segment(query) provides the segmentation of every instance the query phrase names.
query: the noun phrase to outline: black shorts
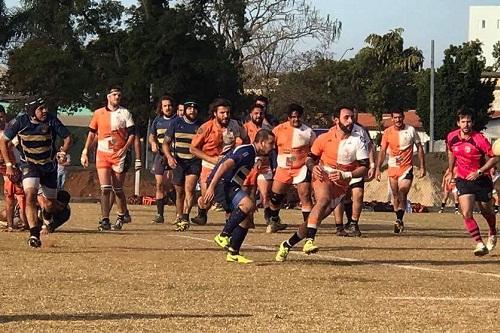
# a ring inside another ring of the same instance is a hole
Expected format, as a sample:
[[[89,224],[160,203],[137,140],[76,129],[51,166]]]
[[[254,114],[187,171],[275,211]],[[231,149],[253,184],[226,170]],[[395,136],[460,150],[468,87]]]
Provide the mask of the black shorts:
[[[126,154],[126,156],[124,162],[123,173],[125,173],[129,171],[132,164],[132,151],[130,150],[128,150]]]
[[[364,189],[365,181],[363,178],[357,182],[354,183],[349,185],[350,190],[351,189],[356,188],[360,188]]]
[[[57,167],[50,165],[40,165],[28,163],[24,163],[19,166],[22,172],[22,179],[33,178],[38,178],[40,185],[46,187],[50,189],[57,189]]]
[[[220,204],[227,213],[232,212],[237,206],[238,208],[239,203],[244,197],[249,195],[239,186],[234,184],[230,184],[223,182],[219,182],[215,189],[214,197],[214,201]]]
[[[157,153],[154,158],[152,166],[151,171],[154,175],[164,175],[165,172],[171,169],[168,164],[165,157],[161,154]]]
[[[471,181],[460,178],[456,178],[456,185],[457,191],[459,196],[464,195],[471,194],[475,196],[475,200],[481,202],[488,202],[492,199],[493,184],[491,178],[485,176],[481,176],[475,180]]]
[[[201,160],[197,159],[191,160],[183,160],[177,159],[177,167],[173,171],[172,177],[172,181],[174,185],[180,186],[184,185],[185,181],[185,177],[188,175],[195,175],[199,176],[201,172]]]

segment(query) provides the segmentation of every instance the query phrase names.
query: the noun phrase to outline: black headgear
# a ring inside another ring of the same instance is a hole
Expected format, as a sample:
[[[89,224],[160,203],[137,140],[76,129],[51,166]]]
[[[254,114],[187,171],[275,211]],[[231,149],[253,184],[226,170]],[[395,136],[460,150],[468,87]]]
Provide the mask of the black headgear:
[[[39,107],[45,104],[45,100],[44,102],[43,98],[32,98],[26,103],[25,104],[25,110],[27,114],[31,117],[34,117],[35,115],[35,110]]]
[[[184,104],[184,106],[185,108],[189,107],[193,107],[197,109],[198,109],[198,104],[196,102],[192,101],[186,101]]]

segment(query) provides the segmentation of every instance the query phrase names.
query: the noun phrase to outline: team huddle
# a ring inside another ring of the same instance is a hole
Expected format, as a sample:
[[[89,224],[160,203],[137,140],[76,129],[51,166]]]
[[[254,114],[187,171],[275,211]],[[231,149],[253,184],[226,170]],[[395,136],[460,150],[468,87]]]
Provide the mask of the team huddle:
[[[253,228],[257,204],[262,204],[267,233],[274,233],[289,228],[280,218],[280,211],[292,186],[297,189],[303,220],[291,237],[280,244],[275,257],[278,262],[285,262],[291,249],[303,240],[302,251],[308,255],[319,251],[315,239],[321,222],[334,212],[337,236],[361,236],[359,223],[363,202],[365,181],[381,180],[381,171],[387,156],[387,171],[395,217],[394,234],[401,234],[404,230],[404,217],[408,193],[414,179],[413,152],[416,147],[420,163],[420,179],[426,175],[424,151],[415,128],[404,123],[404,113],[399,109],[391,110],[392,125],[383,132],[380,152],[375,156],[376,148],[367,130],[357,123],[357,109],[347,105],[337,107],[332,114],[333,126],[326,132],[317,136],[314,130],[303,123],[304,107],[294,103],[287,105],[285,122],[279,123],[267,112],[268,100],[259,96],[248,109],[248,115],[240,122],[231,118],[231,102],[219,97],[209,105],[209,120],[203,123],[199,119],[199,110],[196,101],[187,101],[177,108],[172,97],[163,96],[158,103],[157,115],[151,125],[148,139],[154,158],[152,169],[156,185],[156,214],[152,219],[153,223],[162,224],[166,221],[164,206],[170,201],[176,204],[176,216],[171,219],[177,231],[186,232],[193,225],[207,224],[209,209],[217,204],[226,212],[226,221],[220,233],[214,237],[215,244],[227,251],[227,262],[249,263],[253,261],[239,253],[249,229]],[[22,220],[26,222],[30,233],[28,244],[32,247],[41,247],[40,232],[52,232],[70,218],[69,192],[57,190],[57,159],[63,159],[72,144],[70,133],[62,123],[48,112],[42,99],[33,99],[26,104],[25,110],[6,126],[4,110],[0,109],[0,126],[3,131],[0,138],[1,161],[0,170],[4,176],[7,227],[12,229],[16,200]],[[98,224],[99,231],[120,230],[132,220],[123,187],[126,172],[132,165],[131,150],[135,151],[135,170],[142,168],[139,134],[130,112],[120,105],[122,93],[117,86],[108,91],[106,105],[94,112],[81,156],[81,164],[86,168],[94,155],[101,191],[101,218]],[[474,254],[480,256],[488,254],[496,247],[496,219],[491,200],[493,185],[489,171],[497,162],[489,142],[481,133],[472,130],[472,113],[460,109],[457,115],[458,129],[451,132],[447,139],[449,164],[443,185],[456,184],[459,205],[467,229],[476,243]],[[488,240],[484,243],[473,215],[475,202],[489,226]],[[116,200],[118,214],[116,220],[111,221],[110,212]],[[196,203],[198,211],[196,216],[190,217],[191,211]],[[62,147],[56,148],[56,138],[62,139]],[[202,194],[196,199],[198,185]]]

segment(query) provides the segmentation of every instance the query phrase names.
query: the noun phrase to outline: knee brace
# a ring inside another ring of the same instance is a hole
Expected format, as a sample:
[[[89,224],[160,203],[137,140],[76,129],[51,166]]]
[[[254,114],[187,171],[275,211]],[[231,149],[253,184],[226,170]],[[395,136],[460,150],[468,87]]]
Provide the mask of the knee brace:
[[[113,189],[111,185],[101,185],[101,192],[104,196],[105,195],[109,194],[112,190]]]
[[[281,206],[282,203],[285,197],[285,194],[280,194],[273,192],[271,192],[270,198],[270,202],[275,206]]]

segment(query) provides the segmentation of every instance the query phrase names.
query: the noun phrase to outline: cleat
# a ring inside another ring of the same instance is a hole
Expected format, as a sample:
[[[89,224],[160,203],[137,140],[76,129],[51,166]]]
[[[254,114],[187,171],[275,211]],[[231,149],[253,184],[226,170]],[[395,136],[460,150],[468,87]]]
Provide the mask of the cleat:
[[[191,223],[198,225],[205,225],[207,222],[207,216],[197,215],[196,217],[192,218],[191,219]]]
[[[217,234],[214,238],[215,243],[222,248],[227,250],[229,246],[230,242],[230,237],[226,236],[222,236],[219,234]]]
[[[350,235],[343,229],[345,228],[337,228],[336,231],[336,236],[341,237],[350,237]]]
[[[486,247],[489,252],[493,251],[495,249],[497,242],[497,235],[490,235],[487,242]]]
[[[33,248],[37,248],[41,247],[42,243],[41,243],[40,239],[35,236],[30,236],[28,240],[28,245]]]
[[[438,212],[439,214],[440,212],[440,214],[444,212],[443,208],[441,208]]]
[[[358,224],[353,224],[351,230],[349,231],[349,235],[353,237],[361,237],[362,235]]]
[[[403,233],[404,229],[404,222],[401,220],[397,219],[395,222],[394,227],[394,232],[395,234],[399,234]]]
[[[349,221],[343,226],[345,227],[343,227],[345,231],[350,232],[354,231],[353,230],[353,226],[355,226]]]
[[[183,232],[188,230],[190,226],[189,222],[185,220],[180,220],[176,225],[175,231]]]
[[[110,220],[101,220],[99,223],[98,230],[101,231],[107,231],[111,230],[111,225],[109,221]]]
[[[131,215],[130,214],[128,210],[127,210],[124,216],[123,221],[124,224],[129,223],[133,222],[132,221]]]
[[[164,217],[160,215],[156,214],[152,221],[153,224],[163,224],[164,222]],[[176,224],[177,223],[177,219],[176,221],[172,224]]]
[[[113,231],[117,231],[122,229],[123,225],[124,221],[123,223],[124,217],[122,216],[118,216],[116,220],[115,224],[112,225],[111,228]]]
[[[305,243],[303,247],[303,251],[304,253],[309,255],[315,253],[316,253],[319,251],[319,247],[314,244],[314,239],[308,238]]]
[[[290,250],[289,248],[285,246],[285,243],[287,242],[282,242],[276,255],[275,260],[278,262],[282,262],[286,261],[288,255]]]
[[[229,262],[235,262],[243,264],[253,263],[253,260],[251,260],[247,258],[240,254],[232,254],[229,252],[228,252],[226,257],[226,261]]]
[[[457,209],[456,208],[454,213],[458,215],[459,214],[460,214],[459,210]]]
[[[480,243],[477,243],[476,247],[473,252],[475,256],[483,256],[489,253],[489,251],[485,244],[482,242],[478,242]]]
[[[270,217],[269,219],[269,223],[266,229],[266,233],[275,233],[279,231],[284,230],[289,226],[286,224],[281,223],[281,219],[278,217]]]

